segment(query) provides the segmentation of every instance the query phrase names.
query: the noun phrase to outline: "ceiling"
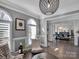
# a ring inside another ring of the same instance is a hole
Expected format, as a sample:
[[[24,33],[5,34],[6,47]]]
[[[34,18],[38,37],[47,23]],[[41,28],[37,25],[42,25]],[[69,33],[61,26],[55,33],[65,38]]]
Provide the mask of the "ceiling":
[[[48,16],[48,15],[45,15],[41,13],[40,9],[39,9],[39,0],[6,0],[6,1],[11,2],[11,4],[13,3],[14,4],[21,7],[24,8],[25,11],[27,11],[28,10],[29,12],[39,16],[40,17],[42,18],[52,17],[56,15],[63,14],[63,13],[71,12],[71,11],[79,10],[79,0],[59,0],[59,7],[58,10],[53,15],[50,15]],[[3,0],[2,0],[3,1]],[[5,1],[5,0],[4,1]],[[6,3],[7,3],[7,2]]]

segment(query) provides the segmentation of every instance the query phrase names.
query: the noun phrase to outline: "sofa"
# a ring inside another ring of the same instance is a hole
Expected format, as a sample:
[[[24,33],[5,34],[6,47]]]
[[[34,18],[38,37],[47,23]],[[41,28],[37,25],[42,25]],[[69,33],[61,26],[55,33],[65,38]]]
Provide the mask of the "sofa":
[[[60,33],[56,32],[55,31],[56,38],[54,39],[59,40],[64,40],[69,41],[70,40],[70,36],[69,32],[58,32]]]

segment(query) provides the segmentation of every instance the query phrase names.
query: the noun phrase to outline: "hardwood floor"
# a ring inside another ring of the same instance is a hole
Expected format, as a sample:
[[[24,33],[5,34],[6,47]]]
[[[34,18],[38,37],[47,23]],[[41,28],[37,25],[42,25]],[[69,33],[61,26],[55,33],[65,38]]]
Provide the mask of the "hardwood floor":
[[[48,42],[49,47],[48,48],[44,48],[45,51],[50,53],[50,54],[54,55],[59,59],[79,59],[79,47],[76,47],[71,43],[67,41],[58,41],[56,42]],[[33,46],[35,47],[39,48],[37,47],[40,46],[37,42],[40,42],[38,41],[33,41],[33,43],[32,44],[37,46]],[[50,58],[49,57],[49,59],[50,59]]]

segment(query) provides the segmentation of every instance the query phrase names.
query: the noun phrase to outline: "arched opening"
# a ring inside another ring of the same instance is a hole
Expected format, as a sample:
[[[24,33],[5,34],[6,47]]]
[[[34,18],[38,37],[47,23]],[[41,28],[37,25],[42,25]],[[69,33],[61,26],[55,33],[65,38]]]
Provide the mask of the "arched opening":
[[[34,19],[30,19],[29,21],[28,19],[27,25],[28,23],[29,30],[29,34],[31,38],[32,39],[36,39],[36,25],[37,25]]]
[[[8,42],[8,44],[11,51],[11,36],[12,38],[11,33],[12,21],[12,19],[10,15],[9,16],[8,11],[7,13],[4,9],[0,8],[0,39],[3,40],[7,40]]]

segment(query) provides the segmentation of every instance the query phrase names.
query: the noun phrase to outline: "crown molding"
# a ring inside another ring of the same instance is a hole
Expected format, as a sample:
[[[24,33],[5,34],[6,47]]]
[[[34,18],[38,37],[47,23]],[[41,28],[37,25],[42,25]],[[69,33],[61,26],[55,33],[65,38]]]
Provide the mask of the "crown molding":
[[[61,14],[49,17],[45,18],[48,22],[49,21],[51,20],[63,18],[69,16],[79,14],[79,10],[74,10],[76,11],[73,11]]]
[[[47,21],[51,23],[52,23],[65,21],[70,21],[79,20],[79,13],[74,13],[76,14],[72,14],[68,15],[55,18],[52,18]]]
[[[41,19],[40,16],[40,15],[35,14],[32,12],[27,10],[22,7],[11,2],[6,0],[0,0],[0,5],[9,9],[13,10],[17,12],[22,13],[29,16],[36,18]]]

